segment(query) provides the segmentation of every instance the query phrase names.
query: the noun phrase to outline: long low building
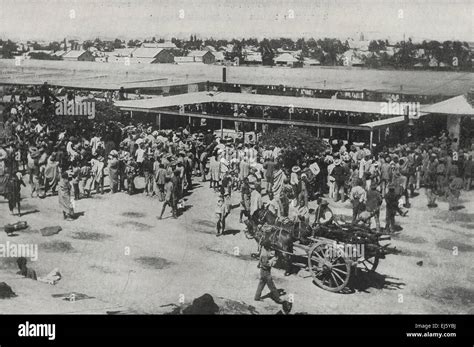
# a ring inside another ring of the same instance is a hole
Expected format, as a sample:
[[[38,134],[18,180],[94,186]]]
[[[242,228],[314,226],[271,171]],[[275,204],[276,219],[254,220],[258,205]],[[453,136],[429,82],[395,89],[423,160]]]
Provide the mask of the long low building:
[[[220,121],[222,130],[224,121],[254,123],[256,128],[258,124],[313,127],[319,129],[329,129],[329,136],[332,136],[335,129],[346,131],[348,139],[351,131],[362,131],[369,135],[369,142],[371,147],[374,140],[374,132],[378,130],[378,137],[380,142],[382,129],[399,124],[403,124],[406,120],[405,115],[401,115],[399,111],[389,113],[390,109],[384,108],[384,103],[376,102],[335,99],[323,99],[240,93],[216,92],[196,92],[165,97],[161,97],[139,100],[119,101],[114,104],[124,111],[130,111],[132,118],[134,112],[158,115],[157,122],[161,126],[161,116],[166,115],[178,117],[198,118],[215,120]],[[362,113],[382,115],[387,118],[362,124],[349,123],[349,115],[346,123],[335,123],[319,121],[319,118],[310,119],[278,118],[249,117],[243,118],[234,118],[230,115],[215,114],[207,112],[195,113],[184,110],[186,105],[203,105],[211,103],[220,103],[234,105],[247,105],[288,109],[302,109],[320,111],[332,111],[350,113]],[[417,112],[416,117],[423,116],[427,113]]]
[[[197,93],[191,93],[166,97],[161,97],[142,100],[119,101],[115,104],[122,109],[133,111],[156,110],[173,106],[209,103],[214,102],[235,104],[268,106],[324,110],[349,112],[372,113],[378,114],[382,112],[383,107],[385,103],[365,101],[358,101],[339,99],[330,99],[312,98],[292,97],[272,95],[251,94],[243,93],[213,92],[201,92]],[[386,115],[399,116],[399,112],[387,112]]]

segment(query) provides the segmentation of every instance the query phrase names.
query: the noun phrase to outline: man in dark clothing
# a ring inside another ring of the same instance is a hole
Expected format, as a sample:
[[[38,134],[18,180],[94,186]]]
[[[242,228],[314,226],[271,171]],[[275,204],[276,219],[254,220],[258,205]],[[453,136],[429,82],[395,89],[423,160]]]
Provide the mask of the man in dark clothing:
[[[281,189],[279,198],[281,206],[281,216],[284,217],[288,217],[289,211],[290,200],[294,199],[294,193],[293,188],[289,182],[289,178],[285,178],[284,180],[282,189]]]
[[[118,93],[119,95],[119,100],[126,100],[124,87],[120,87],[120,89]]]
[[[10,177],[7,182],[6,186],[5,197],[7,198],[10,212],[13,216],[14,212],[14,208],[17,207],[18,211],[18,216],[21,216],[21,208],[20,204],[21,198],[21,186],[26,186],[23,180],[20,172],[17,172]]]
[[[182,184],[181,177],[181,172],[178,170],[174,170],[174,174],[171,178],[171,180],[173,184],[173,196],[172,201],[173,205],[172,206],[176,213],[176,217],[177,215],[177,207],[179,199],[181,199],[181,188]]]
[[[396,193],[395,192],[395,188],[392,184],[391,186],[390,184],[388,193],[385,195],[386,207],[386,223],[385,228],[386,232],[392,232],[395,225],[395,216],[398,209],[398,197]]]
[[[342,200],[343,204],[345,201],[345,194],[344,190],[345,186],[345,182],[347,178],[348,173],[346,167],[341,164],[341,160],[337,159],[335,162],[335,166],[333,170],[331,176],[335,177],[335,202]]]
[[[374,181],[373,183],[372,181],[371,188],[367,194],[366,210],[370,213],[371,216],[369,220],[369,222],[372,217],[374,217],[376,225],[376,231],[380,233],[380,218],[379,220],[380,213],[380,207],[382,203],[382,198],[381,194],[377,189],[377,185]]]
[[[152,155],[146,155],[143,161],[142,166],[143,171],[144,175],[145,185],[145,192],[147,196],[152,195],[153,197],[154,193],[154,184],[153,175],[154,159]]]
[[[51,103],[51,98],[56,102],[58,102],[60,100],[52,94],[49,89],[49,86],[47,82],[43,82],[45,83],[40,87],[40,91],[39,93],[42,100],[42,103],[47,106],[49,106]]]
[[[240,219],[240,223],[244,222],[243,221],[242,217],[246,215],[247,219],[250,218],[250,203],[251,191],[247,176],[243,180],[241,188],[241,204]]]

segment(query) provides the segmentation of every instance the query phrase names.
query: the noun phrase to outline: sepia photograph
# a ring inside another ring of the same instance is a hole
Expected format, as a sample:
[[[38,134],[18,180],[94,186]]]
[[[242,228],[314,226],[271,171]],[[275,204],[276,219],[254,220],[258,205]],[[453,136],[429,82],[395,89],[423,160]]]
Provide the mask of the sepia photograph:
[[[358,315],[351,320],[372,316],[448,315],[441,319],[421,319],[398,332],[406,341],[455,343],[459,329],[450,316],[472,316],[474,310],[474,2],[467,0],[0,0],[0,230],[0,314],[22,317],[10,333],[23,341],[55,341],[62,328],[33,317],[93,315],[99,317],[210,315],[245,316],[297,315],[324,321],[326,315]]]

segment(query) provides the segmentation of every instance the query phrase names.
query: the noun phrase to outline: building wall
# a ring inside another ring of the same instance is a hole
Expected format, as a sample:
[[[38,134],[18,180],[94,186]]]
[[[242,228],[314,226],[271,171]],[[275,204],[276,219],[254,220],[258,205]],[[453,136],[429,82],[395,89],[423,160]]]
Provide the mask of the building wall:
[[[87,51],[76,59],[79,61],[95,61],[95,60],[94,56],[89,52]]]
[[[156,57],[153,63],[174,63],[174,56],[170,51],[166,50],[162,50]]]
[[[215,58],[213,54],[211,53],[206,53],[202,58],[202,62],[206,64],[214,64],[215,62]]]

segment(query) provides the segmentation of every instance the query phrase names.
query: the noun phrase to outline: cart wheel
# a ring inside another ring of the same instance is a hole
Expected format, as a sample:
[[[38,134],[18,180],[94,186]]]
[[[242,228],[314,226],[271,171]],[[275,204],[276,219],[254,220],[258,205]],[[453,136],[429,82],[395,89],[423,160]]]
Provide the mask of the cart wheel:
[[[369,258],[364,258],[364,260],[359,263],[362,270],[365,270],[369,272],[374,272],[376,269],[379,263],[379,256],[377,255],[375,255]]]
[[[320,243],[312,246],[308,252],[308,266],[315,282],[319,287],[332,292],[338,292],[347,286],[350,278],[351,266],[349,262],[344,258],[344,254],[332,244],[328,243]]]

